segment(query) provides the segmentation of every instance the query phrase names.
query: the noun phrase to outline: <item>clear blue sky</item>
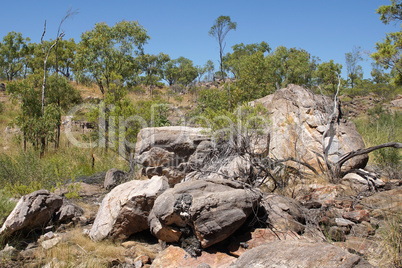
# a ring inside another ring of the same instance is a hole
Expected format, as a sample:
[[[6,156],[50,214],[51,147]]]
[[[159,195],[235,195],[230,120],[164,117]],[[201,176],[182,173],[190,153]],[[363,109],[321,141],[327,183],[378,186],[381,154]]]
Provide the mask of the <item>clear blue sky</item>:
[[[219,51],[217,41],[207,34],[217,17],[221,15],[231,16],[232,21],[237,22],[237,30],[229,32],[226,38],[227,43],[225,52],[230,52],[232,45],[239,43],[247,44],[266,41],[273,49],[280,45],[305,49],[312,55],[320,58],[322,62],[332,59],[343,65],[343,75],[346,71],[345,53],[351,51],[354,46],[361,46],[366,52],[374,52],[375,43],[385,37],[385,33],[400,30],[400,25],[383,25],[375,11],[379,6],[391,4],[389,0],[289,0],[285,1],[271,0],[260,1],[218,0],[154,0],[109,1],[77,0],[51,1],[47,0],[27,1],[3,1],[1,6],[2,12],[0,19],[0,34],[1,38],[11,31],[21,32],[23,36],[31,38],[31,42],[40,42],[44,21],[47,20],[47,32],[45,39],[55,38],[59,22],[70,7],[79,12],[75,17],[66,21],[63,26],[67,38],[74,38],[78,43],[81,33],[92,29],[96,23],[103,22],[112,25],[122,20],[137,21],[146,29],[151,39],[145,47],[145,53],[155,54],[162,52],[169,54],[172,59],[183,56],[192,60],[197,65],[204,65],[209,58],[217,64]],[[370,78],[371,59],[361,63],[364,70],[364,78]]]

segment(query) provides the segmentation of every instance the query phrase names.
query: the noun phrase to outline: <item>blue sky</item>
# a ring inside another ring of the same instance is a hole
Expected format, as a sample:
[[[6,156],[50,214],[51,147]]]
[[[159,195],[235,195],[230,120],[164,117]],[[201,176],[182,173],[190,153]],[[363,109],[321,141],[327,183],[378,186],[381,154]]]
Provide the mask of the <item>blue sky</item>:
[[[237,30],[229,32],[226,38],[227,43],[225,52],[230,52],[232,45],[239,43],[247,44],[266,41],[273,49],[280,45],[305,49],[312,55],[320,58],[322,62],[332,60],[343,65],[343,74],[346,74],[345,53],[350,52],[354,46],[359,46],[368,53],[374,51],[375,43],[385,38],[385,33],[400,30],[400,25],[383,25],[375,11],[379,6],[391,4],[389,0],[308,0],[266,1],[212,0],[197,1],[191,0],[153,0],[109,1],[78,0],[50,1],[46,0],[28,1],[3,1],[0,19],[0,34],[1,38],[11,31],[21,32],[23,36],[31,38],[31,42],[39,42],[43,29],[44,21],[47,20],[47,32],[45,39],[55,38],[59,22],[70,7],[79,12],[75,17],[66,21],[63,26],[66,38],[74,38],[78,43],[81,33],[92,29],[96,23],[103,22],[112,25],[122,20],[137,21],[146,29],[151,39],[145,47],[145,53],[156,54],[160,52],[167,53],[173,58],[183,56],[192,60],[197,65],[204,65],[209,58],[217,64],[219,50],[217,41],[207,34],[217,17],[221,15],[231,16],[232,21],[237,22]],[[371,59],[361,62],[365,78],[370,78]]]

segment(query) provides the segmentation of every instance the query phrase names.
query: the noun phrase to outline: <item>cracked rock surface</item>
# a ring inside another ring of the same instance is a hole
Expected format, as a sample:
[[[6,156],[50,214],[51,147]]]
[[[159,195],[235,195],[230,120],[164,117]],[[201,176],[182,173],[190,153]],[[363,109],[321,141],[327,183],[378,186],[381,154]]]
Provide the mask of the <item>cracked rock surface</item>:
[[[223,179],[218,177],[204,180],[189,181],[178,184],[173,188],[168,189],[156,199],[153,209],[149,217],[150,228],[152,233],[158,238],[167,242],[178,242],[189,226],[192,231],[200,242],[202,247],[205,248],[224,240],[236,231],[243,224],[253,211],[261,197],[260,191],[244,188],[240,183]]]

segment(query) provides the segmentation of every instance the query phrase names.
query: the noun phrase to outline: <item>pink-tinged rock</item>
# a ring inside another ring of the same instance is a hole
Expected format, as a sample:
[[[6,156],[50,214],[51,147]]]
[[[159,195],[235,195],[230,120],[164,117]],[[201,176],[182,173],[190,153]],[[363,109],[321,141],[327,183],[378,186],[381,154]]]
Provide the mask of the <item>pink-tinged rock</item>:
[[[370,221],[370,219],[369,212],[366,210],[353,210],[355,211],[346,212],[343,214],[343,218],[350,220],[354,222],[359,223],[363,221]]]
[[[338,267],[351,268],[374,267],[358,255],[352,254],[344,249],[325,242],[317,242],[313,243],[302,240],[293,241],[291,240],[286,240],[284,241],[277,241],[264,244],[247,251],[239,257],[235,263],[230,266],[234,268],[255,267],[263,268],[268,267]]]
[[[183,268],[190,268],[197,267],[203,264],[207,264],[211,267],[222,268],[227,267],[233,263],[237,259],[235,257],[219,252],[209,252],[203,251],[200,257],[194,258],[189,255],[186,251],[179,247],[170,246],[159,254],[153,262],[151,267],[156,268],[174,268],[178,267]]]
[[[300,86],[289,84],[286,88],[280,89],[271,94],[259,99],[250,102],[251,107],[260,104],[266,108],[270,118],[271,127],[266,131],[270,133],[269,156],[279,159],[285,159],[289,157],[293,157],[311,165],[318,171],[320,171],[321,159],[317,157],[316,152],[322,152],[323,147],[322,142],[322,136],[327,128],[328,119],[333,109],[328,109],[334,101],[329,97],[318,94]],[[365,148],[363,140],[352,122],[343,119],[339,120],[335,130],[328,133],[324,141],[326,148],[327,146],[329,160],[335,162],[339,160],[339,156],[349,152]],[[362,155],[351,159],[342,166],[343,171],[364,167],[368,160],[368,155]],[[307,172],[312,172],[307,168],[294,163],[295,168]]]
[[[356,237],[348,237],[346,241],[344,242],[335,242],[334,244],[350,251],[351,250],[358,253],[362,255],[369,256],[378,253],[378,248],[379,250],[380,245],[374,241],[368,239],[364,239]]]
[[[252,232],[236,237],[237,240],[229,245],[228,249],[231,255],[238,257],[242,255],[246,251],[266,243],[281,240],[299,240],[300,236],[296,233],[290,230],[286,231],[282,231],[276,232],[270,229],[257,229]]]

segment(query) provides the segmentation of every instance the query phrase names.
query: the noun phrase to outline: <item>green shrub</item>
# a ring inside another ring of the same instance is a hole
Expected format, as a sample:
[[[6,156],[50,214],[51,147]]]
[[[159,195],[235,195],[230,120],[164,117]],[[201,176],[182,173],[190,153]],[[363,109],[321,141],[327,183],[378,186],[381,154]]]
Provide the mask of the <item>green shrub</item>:
[[[381,106],[377,106],[368,112],[369,117],[356,120],[354,121],[359,132],[362,136],[366,146],[369,147],[389,142],[397,141],[400,142],[400,137],[402,137],[402,113],[398,112],[391,113],[383,110]],[[402,159],[401,150],[393,148],[382,148],[384,149],[377,150],[373,152],[373,162],[384,171],[389,178],[400,179],[400,175],[402,171],[402,164],[401,166]]]
[[[7,217],[11,212],[14,208],[16,204],[16,202],[10,200],[11,196],[4,191],[5,190],[0,190],[0,226],[2,226],[4,222]]]
[[[46,189],[51,190],[67,183],[74,181],[75,177],[83,175],[88,176],[94,173],[107,170],[114,167],[125,170],[126,162],[122,160],[112,152],[106,153],[102,153],[101,148],[92,149],[86,149],[75,147],[71,147],[67,149],[60,149],[56,152],[49,152],[44,158],[40,159],[37,151],[29,148],[26,152],[19,150],[12,154],[0,154],[0,189],[3,189],[13,196],[19,196],[27,194],[40,189]],[[91,156],[92,152],[95,156],[95,165],[92,167],[92,160]],[[78,189],[70,189],[72,193]]]

